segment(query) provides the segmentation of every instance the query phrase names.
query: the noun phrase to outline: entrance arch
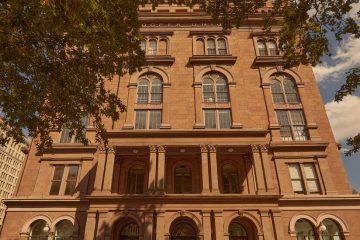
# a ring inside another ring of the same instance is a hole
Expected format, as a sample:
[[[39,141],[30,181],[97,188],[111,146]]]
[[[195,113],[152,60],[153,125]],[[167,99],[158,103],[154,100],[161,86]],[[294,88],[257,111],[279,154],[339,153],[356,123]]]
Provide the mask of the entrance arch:
[[[115,223],[113,233],[113,240],[139,240],[143,239],[141,233],[140,227],[137,221],[130,217],[123,217],[125,218],[121,218]]]
[[[227,230],[228,230],[228,239],[231,240],[259,240],[259,234],[257,228],[252,221],[245,217],[235,217],[230,223]]]
[[[170,240],[196,240],[198,239],[199,231],[196,225],[190,218],[186,217],[179,217],[171,224],[170,233]]]

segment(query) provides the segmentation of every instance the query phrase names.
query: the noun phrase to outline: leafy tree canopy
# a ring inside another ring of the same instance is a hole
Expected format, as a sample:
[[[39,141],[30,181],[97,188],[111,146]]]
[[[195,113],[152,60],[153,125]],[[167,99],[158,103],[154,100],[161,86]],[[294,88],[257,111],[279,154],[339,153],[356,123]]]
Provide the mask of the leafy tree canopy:
[[[2,127],[11,126],[8,135],[21,142],[22,138],[22,129],[27,129],[31,136],[40,138],[39,148],[49,147],[53,143],[48,133],[53,129],[59,130],[64,126],[70,128],[75,136],[85,144],[88,140],[81,134],[83,127],[80,121],[84,113],[90,116],[97,131],[97,140],[101,142],[105,130],[100,119],[107,117],[117,120],[120,112],[125,111],[125,107],[114,93],[109,92],[104,86],[105,82],[111,80],[113,76],[134,71],[144,64],[144,56],[139,46],[141,37],[139,32],[138,9],[139,4],[144,4],[148,1],[118,0],[47,0],[41,1],[7,0],[0,4],[0,105],[3,116]],[[284,67],[291,67],[303,64],[316,65],[324,54],[331,54],[329,47],[329,37],[332,33],[340,43],[350,37],[360,38],[359,23],[349,14],[355,0],[274,0],[271,13],[265,13],[264,29],[270,31],[273,25],[281,25],[279,36],[280,48],[284,54],[285,62]],[[266,4],[266,0],[167,0],[168,4],[200,5],[213,19],[227,29],[241,26],[246,19]],[[354,92],[360,83],[360,66],[349,70],[346,76],[346,82],[336,95],[336,100],[341,101],[343,97]],[[356,153],[360,148],[360,135],[348,140],[353,147],[348,154]],[[154,7],[165,1],[150,0]]]

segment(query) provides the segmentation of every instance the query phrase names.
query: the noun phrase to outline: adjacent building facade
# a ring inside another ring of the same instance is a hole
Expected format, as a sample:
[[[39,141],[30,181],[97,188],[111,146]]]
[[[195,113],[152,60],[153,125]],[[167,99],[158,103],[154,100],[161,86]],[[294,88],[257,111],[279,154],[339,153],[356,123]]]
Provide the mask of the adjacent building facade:
[[[154,10],[147,4],[139,10],[144,40],[141,45],[146,54],[147,65],[141,71],[113,79],[107,86],[127,105],[127,110],[116,123],[104,118],[110,143],[107,147],[94,143],[94,129],[89,124],[86,134],[93,142],[86,147],[69,137],[67,130],[52,133],[54,144],[53,152],[40,154],[32,143],[16,196],[6,201],[8,208],[1,239],[55,239],[118,240],[122,239],[165,240],[191,239],[216,240],[360,240],[359,220],[360,212],[360,197],[352,194],[325,111],[311,67],[303,66],[292,69],[281,68],[282,57],[277,47],[276,27],[270,34],[262,31],[262,13],[272,9],[265,8],[247,19],[240,28],[227,31],[211,23],[211,19],[195,7],[161,5]]]

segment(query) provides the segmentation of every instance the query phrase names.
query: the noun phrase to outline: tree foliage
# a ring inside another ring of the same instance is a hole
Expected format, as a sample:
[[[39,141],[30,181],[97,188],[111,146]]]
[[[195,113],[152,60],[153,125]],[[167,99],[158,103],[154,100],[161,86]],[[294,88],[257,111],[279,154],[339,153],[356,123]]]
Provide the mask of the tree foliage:
[[[82,134],[84,127],[81,121],[84,114],[88,115],[97,130],[97,139],[101,141],[101,135],[105,130],[101,120],[105,118],[110,118],[115,122],[119,117],[119,113],[125,111],[125,107],[116,95],[105,88],[105,83],[112,80],[115,74],[120,75],[127,71],[132,72],[141,66],[143,59],[143,53],[140,48],[139,22],[137,16],[138,2],[132,0],[110,1],[90,0],[84,1],[48,0],[42,1],[10,0],[0,2],[0,103],[2,118],[1,127],[7,130],[7,135],[12,137],[19,142],[24,138],[22,132],[25,128],[32,137],[39,137],[39,149],[51,147],[52,140],[49,134],[51,130],[60,131],[62,127],[70,128],[77,139],[86,144],[88,140]],[[3,136],[1,140],[3,143],[7,138]]]
[[[0,4],[0,96],[0,106],[4,115],[4,125],[12,126],[10,135],[20,140],[21,129],[28,129],[32,136],[40,136],[42,146],[51,146],[51,140],[48,136],[51,129],[59,130],[63,126],[73,129],[75,134],[81,131],[81,117],[84,112],[90,116],[98,130],[98,140],[101,140],[101,135],[105,130],[101,122],[102,117],[111,117],[115,122],[125,108],[115,95],[104,88],[105,81],[111,80],[114,75],[133,71],[142,66],[144,57],[139,47],[139,24],[137,12],[139,4],[150,2],[145,0],[134,1],[130,0],[87,0],[50,0],[42,1],[8,0]],[[330,55],[329,38],[332,34],[340,42],[351,37],[360,38],[359,24],[349,13],[353,6],[355,0],[273,0],[272,12],[260,13],[264,18],[264,30],[270,31],[273,26],[280,24],[279,43],[285,59],[284,67],[288,68],[304,64],[317,65],[324,54]],[[167,0],[168,4],[200,5],[213,19],[227,29],[243,26],[248,17],[258,13],[268,2],[264,0]],[[347,75],[347,81],[338,93],[337,100],[341,100],[343,96],[353,93],[355,88],[359,85],[359,68],[353,68]],[[349,139],[348,143],[355,147],[359,138]],[[150,0],[154,8],[164,0]],[[86,139],[77,134],[76,136],[86,143]]]

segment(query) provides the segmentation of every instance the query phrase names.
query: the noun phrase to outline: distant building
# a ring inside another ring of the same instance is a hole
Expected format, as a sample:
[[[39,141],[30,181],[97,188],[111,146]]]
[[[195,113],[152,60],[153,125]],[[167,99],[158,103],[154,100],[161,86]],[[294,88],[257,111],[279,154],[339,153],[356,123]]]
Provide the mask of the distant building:
[[[87,127],[86,135],[92,142],[86,147],[76,141],[65,128],[61,133],[51,132],[54,142],[52,151],[40,153],[32,143],[17,194],[6,202],[8,208],[1,238],[8,240],[180,240],[360,240],[360,196],[352,193],[311,67],[301,66],[291,69],[284,69],[280,66],[283,59],[278,49],[277,26],[271,33],[262,31],[264,13],[272,9],[266,8],[251,16],[237,29],[226,31],[211,22],[211,18],[197,8],[164,4],[154,9],[149,4],[139,9],[144,39],[142,47],[146,54],[147,66],[131,75],[117,76],[106,86],[113,92],[119,92],[119,97],[127,106],[127,110],[117,122],[104,118],[109,143],[107,147],[94,143],[95,130],[91,125]]]
[[[26,155],[23,151],[25,146],[24,144],[19,144],[11,140],[4,146],[0,146],[0,202],[0,230],[2,225],[5,214],[6,208],[2,200],[12,197],[15,191],[17,183]]]

